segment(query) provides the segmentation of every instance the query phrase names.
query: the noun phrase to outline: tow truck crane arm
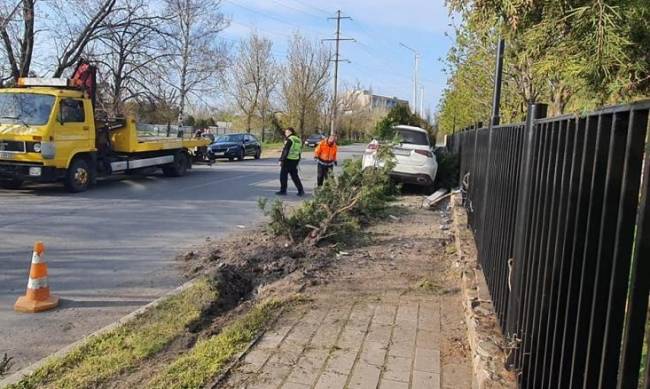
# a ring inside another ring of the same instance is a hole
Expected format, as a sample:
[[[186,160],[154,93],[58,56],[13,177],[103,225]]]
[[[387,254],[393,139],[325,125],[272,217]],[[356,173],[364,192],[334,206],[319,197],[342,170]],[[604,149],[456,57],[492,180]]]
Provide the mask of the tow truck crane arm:
[[[91,64],[85,59],[81,58],[79,61],[72,76],[71,81],[72,86],[85,90],[91,100],[93,108],[94,110],[96,107],[96,76],[97,70],[95,66]]]

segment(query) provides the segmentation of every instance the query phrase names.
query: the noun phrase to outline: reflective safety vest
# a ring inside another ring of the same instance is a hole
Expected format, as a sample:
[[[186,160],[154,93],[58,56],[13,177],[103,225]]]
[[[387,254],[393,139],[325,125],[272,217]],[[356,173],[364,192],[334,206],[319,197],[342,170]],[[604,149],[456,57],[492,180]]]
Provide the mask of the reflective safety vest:
[[[302,145],[302,141],[299,137],[295,135],[291,135],[288,139],[292,141],[292,144],[288,153],[287,158],[287,159],[292,160],[299,160],[301,156]]]
[[[337,147],[336,142],[330,145],[327,139],[325,139],[319,143],[319,144],[316,148],[314,153],[316,158],[325,163],[332,163],[337,160]]]

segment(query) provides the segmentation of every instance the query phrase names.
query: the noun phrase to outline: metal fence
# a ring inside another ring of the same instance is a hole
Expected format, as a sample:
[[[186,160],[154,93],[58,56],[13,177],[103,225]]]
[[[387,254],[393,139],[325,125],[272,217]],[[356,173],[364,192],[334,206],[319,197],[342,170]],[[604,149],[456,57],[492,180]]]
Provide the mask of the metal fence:
[[[566,116],[547,119],[545,105],[530,105],[527,123],[464,130],[451,136],[447,147],[459,155],[464,198],[482,266],[501,328],[510,344],[508,363],[518,374],[519,388],[650,388],[650,368],[646,359],[644,377],[640,376],[650,281],[650,206],[647,199],[650,186],[650,155],[647,141],[650,101],[631,105],[612,107],[580,116]]]

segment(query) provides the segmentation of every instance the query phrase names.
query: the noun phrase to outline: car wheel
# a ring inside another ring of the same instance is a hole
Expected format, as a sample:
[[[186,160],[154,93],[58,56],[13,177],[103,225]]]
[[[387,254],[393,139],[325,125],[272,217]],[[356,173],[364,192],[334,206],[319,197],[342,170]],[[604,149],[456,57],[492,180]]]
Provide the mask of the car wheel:
[[[67,171],[64,181],[64,186],[69,192],[76,193],[83,192],[87,190],[92,180],[92,175],[87,162],[81,158],[76,158],[72,162]]]
[[[23,184],[23,180],[14,179],[16,180],[0,180],[0,187],[4,189],[16,190],[21,188]]]
[[[174,160],[175,161],[170,164],[162,167],[163,174],[168,177],[180,177],[185,175],[190,164],[189,159],[185,153],[181,152],[175,155]]]
[[[256,152],[255,156],[253,157],[256,159],[260,159],[261,157],[261,147],[259,147]]]
[[[240,153],[238,157],[237,158],[239,161],[244,160],[245,156],[245,150],[243,147],[240,151]]]

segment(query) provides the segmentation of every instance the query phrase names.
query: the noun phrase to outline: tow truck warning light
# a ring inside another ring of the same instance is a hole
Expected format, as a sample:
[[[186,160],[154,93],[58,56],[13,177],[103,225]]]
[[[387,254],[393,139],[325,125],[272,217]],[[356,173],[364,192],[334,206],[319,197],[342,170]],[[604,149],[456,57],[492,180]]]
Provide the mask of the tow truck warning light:
[[[18,82],[18,86],[25,87],[47,86],[50,87],[67,87],[71,86],[69,79],[65,78],[19,78]]]

